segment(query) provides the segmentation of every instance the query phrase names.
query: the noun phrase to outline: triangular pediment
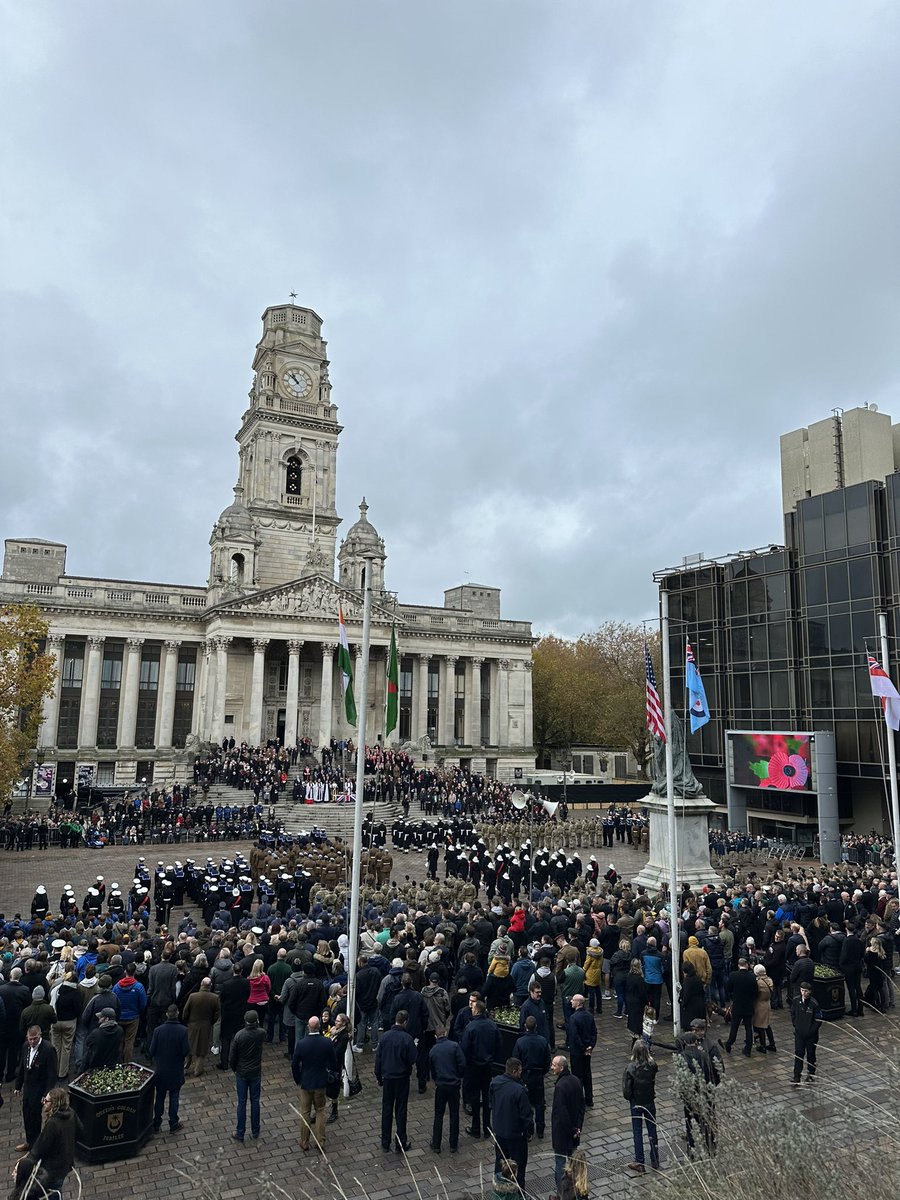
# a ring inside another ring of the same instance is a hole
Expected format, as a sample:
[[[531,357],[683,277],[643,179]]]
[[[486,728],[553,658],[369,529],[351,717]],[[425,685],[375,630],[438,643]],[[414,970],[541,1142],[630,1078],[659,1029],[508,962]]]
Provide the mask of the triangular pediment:
[[[360,596],[341,587],[333,581],[321,575],[312,575],[221,605],[222,609],[234,613],[269,613],[280,616],[302,616],[310,619],[337,620],[340,607],[347,621],[362,622],[363,604]],[[373,621],[390,623],[394,616],[392,609],[380,602],[373,599],[370,613]]]

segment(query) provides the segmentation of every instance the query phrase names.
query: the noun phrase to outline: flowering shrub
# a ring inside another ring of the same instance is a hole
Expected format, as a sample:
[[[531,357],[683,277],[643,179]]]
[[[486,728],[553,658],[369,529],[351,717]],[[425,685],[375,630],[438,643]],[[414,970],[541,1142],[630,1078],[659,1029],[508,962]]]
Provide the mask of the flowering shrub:
[[[138,1090],[153,1073],[148,1068],[128,1064],[110,1068],[97,1069],[86,1073],[77,1080],[77,1086],[92,1095],[99,1096]]]
[[[520,1017],[520,1013],[518,1008],[510,1006],[495,1009],[491,1013],[491,1017],[496,1023],[506,1025],[518,1029]]]
[[[829,980],[842,978],[842,973],[824,964],[816,963],[814,970],[814,978],[822,980]]]

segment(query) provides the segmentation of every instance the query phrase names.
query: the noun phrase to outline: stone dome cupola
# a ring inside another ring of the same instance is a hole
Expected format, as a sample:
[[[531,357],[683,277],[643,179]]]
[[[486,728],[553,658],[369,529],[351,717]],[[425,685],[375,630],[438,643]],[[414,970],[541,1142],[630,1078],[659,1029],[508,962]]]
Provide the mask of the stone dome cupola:
[[[367,563],[371,571],[371,586],[376,594],[384,591],[384,565],[386,558],[384,542],[367,518],[368,506],[364,496],[359,507],[360,516],[342,541],[338,554],[340,584],[348,589],[361,590],[364,584]]]
[[[228,586],[239,589],[252,588],[256,575],[256,558],[258,546],[255,524],[251,513],[243,501],[243,489],[240,484],[234,487],[234,501],[220,515],[215,525],[210,539],[211,561],[209,588]]]

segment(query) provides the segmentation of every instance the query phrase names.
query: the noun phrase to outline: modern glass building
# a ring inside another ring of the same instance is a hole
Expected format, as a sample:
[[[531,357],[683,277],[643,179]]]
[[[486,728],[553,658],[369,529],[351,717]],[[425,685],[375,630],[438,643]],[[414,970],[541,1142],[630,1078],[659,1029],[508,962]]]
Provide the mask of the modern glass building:
[[[886,754],[884,722],[871,694],[866,661],[867,651],[880,658],[878,613],[887,615],[892,677],[900,682],[900,648],[894,639],[900,606],[900,477],[893,459],[894,430],[887,415],[865,407],[789,435],[782,438],[782,472],[785,501],[785,542],[716,560],[686,560],[681,567],[656,572],[655,579],[669,594],[673,699],[677,709],[683,709],[685,637],[690,639],[706,688],[712,719],[688,744],[696,775],[726,814],[726,730],[829,731],[835,735],[839,815],[843,828],[887,830],[889,826],[883,759]],[[765,788],[753,792],[747,806],[751,831],[811,840],[816,827],[816,796],[800,790]],[[831,454],[831,476],[820,459]],[[887,464],[891,473],[875,477]]]

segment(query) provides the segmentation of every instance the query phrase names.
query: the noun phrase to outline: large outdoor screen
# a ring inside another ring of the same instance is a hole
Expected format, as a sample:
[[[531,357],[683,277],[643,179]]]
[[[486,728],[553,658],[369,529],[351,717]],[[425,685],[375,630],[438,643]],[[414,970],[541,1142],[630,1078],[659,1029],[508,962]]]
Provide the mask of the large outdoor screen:
[[[763,732],[730,732],[728,736],[731,744],[731,782],[737,786],[815,792],[811,756],[812,738],[807,734]]]

